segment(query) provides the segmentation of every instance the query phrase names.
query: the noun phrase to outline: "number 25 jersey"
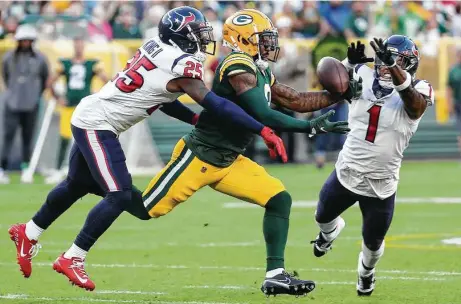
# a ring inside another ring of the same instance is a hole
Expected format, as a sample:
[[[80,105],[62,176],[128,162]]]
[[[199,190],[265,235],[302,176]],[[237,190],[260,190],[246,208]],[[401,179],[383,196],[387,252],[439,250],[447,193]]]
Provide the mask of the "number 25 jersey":
[[[417,129],[421,118],[413,120],[409,117],[404,108],[404,103],[396,89],[387,89],[379,87],[378,81],[375,77],[374,70],[364,65],[360,65],[355,68],[356,75],[363,78],[363,91],[361,97],[350,104],[348,120],[351,130],[348,134],[342,150],[339,154],[336,166],[337,176],[343,186],[356,194],[383,199],[388,197],[396,192],[403,153],[408,146],[410,140]],[[424,95],[429,106],[434,103],[434,92],[429,82],[416,80],[413,84],[415,89]]]
[[[184,93],[172,93],[167,90],[167,83],[176,78],[186,77],[199,79],[203,79],[203,71],[202,64],[191,54],[185,53],[178,48],[163,43],[159,38],[155,37],[142,45],[137,51],[134,57],[128,61],[123,71],[117,73],[113,79],[103,86],[99,92],[83,99],[77,107],[72,117],[71,124],[82,129],[97,130],[109,130],[117,134],[125,131],[135,124],[147,117],[154,111],[163,104],[172,102]]]

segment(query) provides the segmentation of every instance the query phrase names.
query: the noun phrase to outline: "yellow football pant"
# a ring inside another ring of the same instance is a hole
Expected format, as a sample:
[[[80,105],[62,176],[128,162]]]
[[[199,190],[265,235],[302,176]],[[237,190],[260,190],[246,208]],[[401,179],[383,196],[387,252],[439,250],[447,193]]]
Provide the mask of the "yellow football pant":
[[[60,113],[60,136],[66,139],[70,139],[72,138],[71,125],[71,118],[73,113],[75,109],[75,107],[60,107],[59,111]]]
[[[181,139],[176,145],[172,154],[171,160],[150,182],[143,194],[143,202],[151,217],[159,217],[164,215],[171,211],[176,205],[185,201],[198,190],[205,186],[209,186],[218,191],[248,202],[257,204],[263,206],[275,195],[285,190],[285,188],[281,181],[268,174],[263,167],[241,155],[229,167],[223,168],[217,167],[200,160],[186,146],[184,140]]]

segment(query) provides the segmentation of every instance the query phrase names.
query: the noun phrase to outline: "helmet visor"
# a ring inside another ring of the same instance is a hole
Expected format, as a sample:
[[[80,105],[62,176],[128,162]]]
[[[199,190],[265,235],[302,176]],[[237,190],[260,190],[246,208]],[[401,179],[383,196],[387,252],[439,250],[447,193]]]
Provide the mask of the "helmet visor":
[[[259,49],[261,56],[264,60],[268,60],[273,62],[277,61],[280,50],[278,39],[278,32],[275,30],[269,30],[271,31],[266,31],[258,33]]]

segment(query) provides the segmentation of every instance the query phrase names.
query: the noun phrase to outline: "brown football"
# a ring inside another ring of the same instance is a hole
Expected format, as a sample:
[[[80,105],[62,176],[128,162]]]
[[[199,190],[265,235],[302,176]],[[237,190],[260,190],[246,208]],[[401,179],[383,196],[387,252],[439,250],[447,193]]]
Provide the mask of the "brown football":
[[[340,61],[332,57],[323,57],[319,62],[317,68],[317,73],[318,79],[323,88],[332,94],[336,94],[340,95],[346,92],[348,88],[349,84],[349,75],[346,69]]]

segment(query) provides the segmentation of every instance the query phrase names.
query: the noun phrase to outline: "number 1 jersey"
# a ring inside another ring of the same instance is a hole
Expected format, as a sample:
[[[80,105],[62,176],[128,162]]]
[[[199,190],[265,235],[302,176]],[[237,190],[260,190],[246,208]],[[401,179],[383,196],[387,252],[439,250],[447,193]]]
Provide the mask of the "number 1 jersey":
[[[167,90],[167,83],[176,78],[188,77],[203,80],[203,74],[202,63],[191,54],[185,53],[178,48],[163,43],[159,38],[155,37],[142,45],[137,51],[134,57],[128,61],[123,71],[117,73],[113,79],[103,86],[99,92],[83,99],[77,107],[72,117],[71,123],[75,126],[83,129],[96,130],[109,130],[117,134],[125,131],[135,124],[147,117],[154,111],[163,104],[172,102],[184,93],[172,93]]]
[[[378,81],[375,77],[374,70],[364,65],[360,65],[355,68],[355,74],[363,78],[363,91],[361,97],[350,104],[348,120],[351,130],[338,157],[336,168],[338,178],[343,186],[356,194],[383,199],[388,197],[396,192],[403,153],[408,146],[410,139],[416,131],[421,119],[413,120],[409,117],[404,108],[404,104],[398,92],[393,89],[387,89],[380,87]],[[416,80],[413,84],[416,90],[425,96],[429,106],[434,103],[434,92],[429,82]]]

